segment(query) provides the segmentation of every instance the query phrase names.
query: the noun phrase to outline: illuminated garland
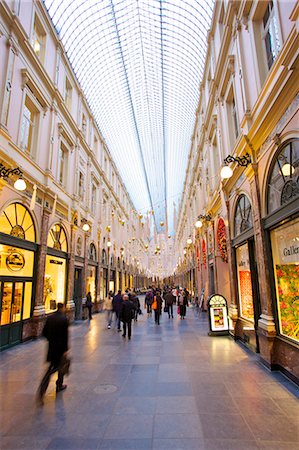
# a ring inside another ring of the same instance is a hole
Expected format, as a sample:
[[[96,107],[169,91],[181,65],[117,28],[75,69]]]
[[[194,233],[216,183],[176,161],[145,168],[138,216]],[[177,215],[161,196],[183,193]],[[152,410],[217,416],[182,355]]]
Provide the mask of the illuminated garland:
[[[204,238],[202,241],[202,256],[204,267],[206,268],[207,255],[206,248],[206,244]]]
[[[222,218],[220,218],[218,223],[217,234],[217,242],[221,257],[224,262],[228,262],[227,243],[226,234],[226,230],[224,222]]]

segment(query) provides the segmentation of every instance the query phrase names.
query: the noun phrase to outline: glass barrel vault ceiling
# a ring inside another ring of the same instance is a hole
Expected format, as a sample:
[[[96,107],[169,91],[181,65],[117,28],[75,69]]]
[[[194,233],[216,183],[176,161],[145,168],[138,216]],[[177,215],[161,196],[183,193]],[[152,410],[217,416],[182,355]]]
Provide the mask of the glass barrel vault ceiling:
[[[165,227],[161,230],[160,222],[168,223],[170,233],[173,228],[173,204],[179,200],[183,187],[199,95],[199,85],[202,77],[207,44],[206,38],[211,19],[214,0],[43,0],[62,42],[72,66],[136,209],[143,214],[150,210],[154,211],[157,232],[164,231]]]

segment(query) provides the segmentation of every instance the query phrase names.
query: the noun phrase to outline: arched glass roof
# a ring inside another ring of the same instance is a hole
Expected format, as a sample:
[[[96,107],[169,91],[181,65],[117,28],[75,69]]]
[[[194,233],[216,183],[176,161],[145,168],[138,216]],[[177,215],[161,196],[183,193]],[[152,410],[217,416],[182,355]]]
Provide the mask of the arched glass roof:
[[[160,232],[160,221],[167,223],[172,230],[172,214],[173,202],[178,202],[183,187],[199,95],[199,86],[203,73],[207,45],[206,38],[211,19],[214,0],[43,0],[62,42],[80,84],[136,209],[143,213],[154,209],[157,231]]]

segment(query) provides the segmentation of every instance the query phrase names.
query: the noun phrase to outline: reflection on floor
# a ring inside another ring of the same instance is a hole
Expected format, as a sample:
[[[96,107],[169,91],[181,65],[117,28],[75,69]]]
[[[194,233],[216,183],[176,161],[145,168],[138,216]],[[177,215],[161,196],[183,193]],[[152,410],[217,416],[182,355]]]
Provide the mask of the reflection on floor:
[[[279,373],[270,373],[259,364],[255,355],[247,351],[228,337],[209,337],[206,312],[197,317],[189,307],[186,320],[171,319],[164,313],[160,326],[155,325],[153,319],[144,314],[133,327],[132,341],[124,340],[115,328],[107,329],[104,314],[95,315],[91,322],[81,322],[71,327],[72,365],[70,376],[66,380],[69,388],[55,397],[55,376],[49,387],[43,407],[35,407],[35,392],[45,367],[46,342],[42,339],[17,346],[1,353],[0,381],[1,425],[1,449],[105,449],[118,450],[169,449],[173,450],[228,449],[244,450],[253,449],[290,450],[299,448],[299,405],[297,388]]]

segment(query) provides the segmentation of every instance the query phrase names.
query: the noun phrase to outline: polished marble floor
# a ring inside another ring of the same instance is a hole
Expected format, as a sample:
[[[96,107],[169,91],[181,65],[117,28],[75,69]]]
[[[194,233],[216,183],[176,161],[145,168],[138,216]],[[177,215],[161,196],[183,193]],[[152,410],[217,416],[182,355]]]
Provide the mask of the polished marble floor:
[[[17,346],[1,353],[0,380],[1,449],[79,449],[142,450],[146,449],[197,450],[204,449],[217,450],[232,449],[239,450],[258,449],[281,450],[299,450],[299,395],[296,386],[279,373],[271,373],[259,364],[256,356],[228,337],[209,337],[206,312],[198,316],[189,308],[186,320],[182,321],[177,317],[169,320],[165,313],[159,326],[155,325],[153,319],[143,315],[133,327],[132,341],[124,340],[115,328],[106,329],[105,314],[96,314],[90,324],[87,320],[70,327],[72,364],[71,373],[66,380],[69,388],[55,397],[55,376],[50,384],[43,407],[35,406],[35,393],[45,368],[46,342],[42,339]]]

